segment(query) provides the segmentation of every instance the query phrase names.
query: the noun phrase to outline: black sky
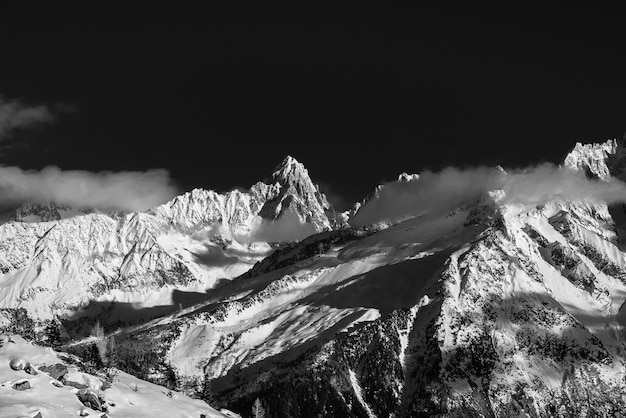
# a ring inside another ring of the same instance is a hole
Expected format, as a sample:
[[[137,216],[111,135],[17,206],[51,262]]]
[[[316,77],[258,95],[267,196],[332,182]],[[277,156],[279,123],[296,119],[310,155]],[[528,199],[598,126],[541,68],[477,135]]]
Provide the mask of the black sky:
[[[441,9],[399,10],[372,6],[322,10],[126,10],[91,12],[72,11],[1,13],[0,94],[35,104],[68,104],[75,110],[59,112],[55,123],[39,129],[17,132],[8,140],[0,164],[37,168],[53,164],[65,169],[110,170],[139,170],[166,167],[183,188],[201,187],[223,190],[236,186],[249,186],[266,175],[288,153],[305,163],[313,177],[350,201],[362,198],[380,181],[393,179],[402,171],[417,172],[451,165],[472,166],[480,164],[514,166],[561,159],[575,141],[601,141],[626,132],[624,15],[617,9],[480,9],[446,3]]]

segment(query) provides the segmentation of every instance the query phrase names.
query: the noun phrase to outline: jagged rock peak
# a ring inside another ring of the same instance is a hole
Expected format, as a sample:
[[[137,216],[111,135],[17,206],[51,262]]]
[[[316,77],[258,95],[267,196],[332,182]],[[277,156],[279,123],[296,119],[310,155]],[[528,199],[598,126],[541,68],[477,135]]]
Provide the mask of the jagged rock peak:
[[[622,169],[617,170],[618,166],[622,165],[619,160],[623,160],[624,148],[624,140],[611,139],[602,143],[593,143],[585,144],[577,142],[574,148],[566,157],[563,164],[565,167],[583,171],[589,178],[596,178],[607,181],[618,171],[622,173]]]
[[[418,174],[409,174],[405,172],[402,172],[398,177],[398,181],[401,182],[407,183],[408,182],[414,181],[419,179],[420,175]]]
[[[293,157],[287,156],[275,169],[268,180],[254,184],[247,192],[237,189],[221,194],[210,190],[196,189],[176,197],[169,202],[152,209],[148,212],[168,221],[176,227],[184,229],[192,229],[219,223],[239,235],[247,235],[254,229],[257,216],[270,220],[275,220],[289,211],[295,212],[301,221],[311,223],[320,231],[331,227],[334,212],[323,194],[310,178],[307,169]]]
[[[271,177],[273,181],[276,181],[283,184],[291,184],[304,182],[313,184],[309,176],[308,171],[303,164],[298,161],[292,156],[287,155],[282,161],[274,170]]]
[[[319,186],[313,183],[305,166],[293,157],[288,155],[275,169],[271,176],[269,183],[273,183],[270,187],[276,188],[277,193],[267,199],[259,213],[261,217],[268,219],[275,219],[283,215],[287,210],[291,210],[297,214],[301,220],[312,223],[320,230],[329,228],[334,221],[334,211],[324,194],[320,191]],[[258,184],[253,186],[253,190],[259,190],[269,185]]]

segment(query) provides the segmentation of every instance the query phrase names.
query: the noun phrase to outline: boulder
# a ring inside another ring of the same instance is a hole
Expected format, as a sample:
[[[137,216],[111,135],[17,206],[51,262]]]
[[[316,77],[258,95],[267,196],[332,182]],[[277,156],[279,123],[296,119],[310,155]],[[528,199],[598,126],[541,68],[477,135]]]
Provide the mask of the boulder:
[[[24,368],[24,371],[29,374],[32,375],[37,375],[38,373],[34,367],[29,363],[28,362]]]
[[[9,364],[10,368],[17,371],[22,370],[23,370],[28,363],[22,358],[18,357],[16,357],[11,359]]]
[[[76,395],[82,404],[94,410],[105,412],[107,408],[103,406],[103,401],[96,394],[96,393],[89,389],[80,389],[76,394]]]
[[[64,384],[59,381],[55,379],[52,379],[50,383],[56,387],[64,387]]]
[[[76,382],[74,381],[68,380],[64,378],[62,382],[67,386],[70,386],[79,389],[89,389],[89,386],[83,383]]]
[[[24,381],[19,381],[14,383],[13,385],[13,389],[20,391],[23,391],[31,388],[30,382],[26,380],[22,380]]]
[[[39,366],[39,370],[44,372],[48,374],[53,378],[60,381],[68,372],[68,368],[64,364],[58,363],[53,365],[47,366]]]

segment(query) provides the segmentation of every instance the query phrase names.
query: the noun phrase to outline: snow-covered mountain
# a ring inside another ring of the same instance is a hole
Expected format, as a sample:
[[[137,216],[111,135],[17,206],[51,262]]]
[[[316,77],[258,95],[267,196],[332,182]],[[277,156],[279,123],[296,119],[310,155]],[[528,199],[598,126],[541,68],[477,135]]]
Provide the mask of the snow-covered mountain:
[[[76,210],[57,204],[25,205],[17,210],[11,219],[0,227],[0,308],[25,308],[33,318],[47,319],[70,312],[89,303],[96,304],[107,301],[138,304],[142,306],[172,306],[186,303],[185,294],[202,293],[219,282],[240,275],[273,250],[272,240],[289,240],[327,229],[334,223],[333,209],[319,189],[311,180],[305,167],[292,157],[288,157],[275,169],[268,182],[255,183],[248,192],[236,190],[222,194],[207,190],[195,189],[145,213],[101,213],[86,209]],[[291,235],[272,234],[274,229],[280,229],[286,225],[290,227]],[[181,300],[172,300],[172,293],[177,290]]]
[[[199,228],[218,224],[226,229],[231,235],[240,236],[249,235],[261,220],[274,221],[289,212],[296,214],[299,220],[314,225],[317,231],[329,229],[334,221],[332,208],[325,196],[309,177],[308,170],[293,157],[287,156],[276,168],[267,182],[258,182],[245,192],[236,190],[223,194],[200,189],[196,189],[175,198],[171,201],[148,212],[171,223],[175,228],[183,230],[195,230]]]
[[[2,272],[0,293],[36,311],[36,299],[54,307],[60,297],[88,300],[96,295],[130,300],[132,293],[162,295],[163,289],[182,289],[181,301],[196,286],[205,286],[220,274],[233,279],[148,322],[121,329],[106,329],[120,347],[151,346],[147,375],[160,379],[165,366],[179,379],[200,387],[209,382],[216,406],[246,412],[259,397],[270,416],[498,416],[618,416],[626,405],[626,364],[624,340],[626,289],[626,212],[621,205],[610,207],[600,201],[572,201],[557,199],[532,207],[507,199],[504,190],[492,190],[477,200],[446,213],[421,215],[393,225],[347,226],[338,227],[331,207],[300,164],[287,157],[267,182],[255,184],[249,192],[233,191],[224,195],[196,189],[146,213],[111,216],[95,212],[50,222],[11,222],[0,226]],[[600,144],[577,144],[562,165],[600,181],[623,177],[626,145],[619,139]],[[302,228],[319,233],[277,248],[258,239],[262,234]],[[80,353],[89,352],[93,339],[70,342],[65,348]],[[418,175],[400,175],[398,182],[421,181]],[[379,187],[360,206],[380,197]],[[359,214],[357,207],[344,219]],[[121,361],[131,371],[133,362]]]
[[[271,416],[486,416],[616,416],[625,408],[626,372],[624,337],[626,289],[626,262],[619,210],[600,202],[556,200],[531,208],[508,202],[501,191],[494,191],[475,203],[438,216],[421,216],[381,229],[365,227],[326,231],[279,249],[239,277],[210,293],[204,301],[130,330],[115,332],[115,338],[122,342],[130,338],[157,342],[164,347],[163,358],[179,376],[211,381],[219,405],[236,411],[247,410],[257,397],[263,400]],[[622,172],[624,143],[612,140],[604,144],[577,145],[563,164],[603,180]]]

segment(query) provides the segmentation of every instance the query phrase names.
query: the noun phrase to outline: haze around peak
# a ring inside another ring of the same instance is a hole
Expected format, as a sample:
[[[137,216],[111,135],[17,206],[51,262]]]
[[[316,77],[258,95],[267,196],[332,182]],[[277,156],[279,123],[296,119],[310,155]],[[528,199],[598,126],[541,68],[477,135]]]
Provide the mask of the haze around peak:
[[[504,170],[497,167],[480,167],[465,169],[449,167],[438,172],[424,172],[414,181],[385,183],[378,193],[377,197],[367,202],[358,212],[352,221],[355,226],[382,222],[395,223],[419,215],[443,215],[462,205],[474,203],[490,191],[500,190],[504,193],[498,200],[498,204],[528,208],[544,204],[551,200],[604,202],[608,204],[626,203],[626,183],[614,178],[604,181],[587,178],[582,171],[547,163],[522,169]]]

